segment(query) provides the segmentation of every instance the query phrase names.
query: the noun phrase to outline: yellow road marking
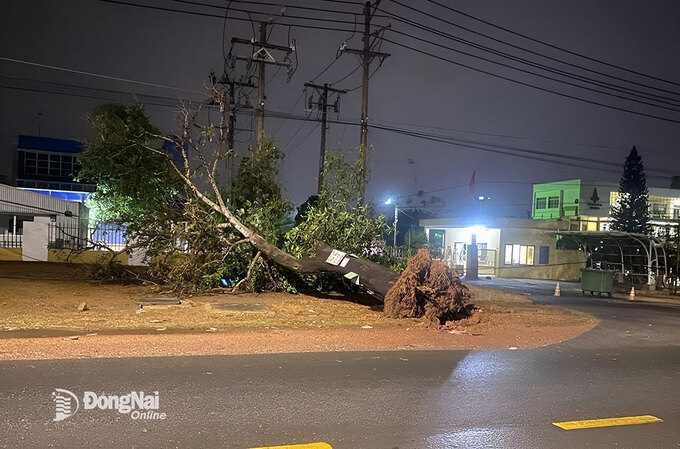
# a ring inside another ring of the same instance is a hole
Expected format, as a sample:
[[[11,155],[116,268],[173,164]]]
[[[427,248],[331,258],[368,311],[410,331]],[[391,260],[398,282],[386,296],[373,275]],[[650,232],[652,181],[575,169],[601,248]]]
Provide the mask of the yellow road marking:
[[[554,422],[552,424],[565,430],[605,427],[641,424],[659,422],[663,422],[663,420],[651,415],[643,415],[638,416],[598,419],[576,421]]]
[[[329,444],[322,442],[315,442],[317,443],[297,444],[278,446],[270,446],[266,447],[250,448],[253,449],[333,449]]]

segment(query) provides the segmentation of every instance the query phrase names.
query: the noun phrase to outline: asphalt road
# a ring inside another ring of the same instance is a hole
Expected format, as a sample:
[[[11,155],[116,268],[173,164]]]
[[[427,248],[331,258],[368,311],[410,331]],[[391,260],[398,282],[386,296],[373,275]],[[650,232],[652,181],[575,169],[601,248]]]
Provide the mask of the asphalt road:
[[[536,281],[496,281],[481,283],[530,291],[537,302],[560,304],[594,314],[602,321],[595,329],[571,341],[535,350],[345,353],[240,356],[106,359],[0,362],[0,447],[15,448],[75,447],[184,448],[244,448],[297,443],[326,442],[334,448],[663,448],[680,447],[680,306],[581,296],[575,285],[562,284],[563,297],[550,297],[555,284]],[[132,391],[159,392],[159,411],[167,414],[166,420],[137,420],[113,410],[79,410],[63,421],[55,422],[55,404],[51,396],[55,388],[67,389],[81,398],[85,391],[118,395]],[[552,422],[650,414],[662,419],[661,423],[564,431]]]

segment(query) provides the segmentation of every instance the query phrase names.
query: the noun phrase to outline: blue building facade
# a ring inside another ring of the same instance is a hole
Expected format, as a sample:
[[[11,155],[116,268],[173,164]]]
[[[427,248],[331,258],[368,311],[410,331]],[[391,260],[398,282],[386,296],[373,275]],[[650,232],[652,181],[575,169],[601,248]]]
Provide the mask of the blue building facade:
[[[16,186],[42,194],[69,201],[83,202],[91,192],[95,191],[96,185],[77,181],[76,177],[79,169],[77,158],[82,151],[82,143],[72,140],[33,136],[19,135],[17,145],[17,169]]]

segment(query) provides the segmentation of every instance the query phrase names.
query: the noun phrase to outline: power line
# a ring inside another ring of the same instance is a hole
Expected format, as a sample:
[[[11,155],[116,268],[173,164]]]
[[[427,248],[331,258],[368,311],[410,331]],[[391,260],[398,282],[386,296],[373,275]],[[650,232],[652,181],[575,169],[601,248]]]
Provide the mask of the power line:
[[[286,115],[290,115],[293,111],[303,96],[305,91],[303,88],[295,101],[293,105],[289,110]],[[288,118],[282,118],[280,121],[279,125],[273,135],[277,135],[280,130],[287,119]]]
[[[169,12],[206,17],[216,18],[224,20],[224,16],[216,14],[206,13],[163,7],[133,3],[119,0],[97,0],[106,3],[122,5],[167,12]],[[325,26],[318,26],[312,25],[277,22],[280,25],[302,28],[330,31],[349,32],[353,31],[345,28],[337,28]],[[253,21],[248,18],[230,17],[229,20],[243,21],[251,23]],[[268,16],[272,16],[270,13],[258,12],[252,12],[244,10],[240,10],[249,13]],[[318,19],[305,18],[309,20],[316,20]],[[345,21],[347,23],[352,24],[352,22]]]
[[[0,85],[0,88],[21,91],[37,93],[47,93],[59,95],[71,96],[101,100],[110,101],[121,101],[118,99],[112,98],[99,95],[89,94],[82,94],[70,92],[60,92],[52,90],[45,89],[31,88],[12,86],[4,85]],[[163,107],[167,107],[175,109],[177,108],[177,104],[174,105],[170,104],[164,104],[147,101],[143,103],[146,104]]]
[[[333,9],[305,6],[294,5],[288,4],[260,1],[232,0],[233,3],[237,3],[277,7],[283,10],[282,16],[286,17],[285,12],[286,9],[293,9],[310,11],[328,13],[350,15],[356,16],[358,13]],[[183,0],[172,0],[178,3],[190,4],[205,7],[226,10],[224,6],[209,4],[195,1]],[[334,3],[342,3],[354,6],[358,6],[358,3],[348,1],[346,2],[339,2],[332,0],[328,0]],[[378,17],[386,18],[389,16],[382,15],[378,15]]]
[[[312,119],[309,117],[303,117],[299,127],[296,130],[293,134],[283,146],[282,144],[282,151],[290,145],[294,139],[299,133],[307,122],[313,122],[318,120]],[[298,118],[294,118],[294,120],[301,120]],[[293,117],[288,117],[291,118]]]
[[[391,128],[387,128],[373,125],[373,128],[408,136],[441,143],[454,146],[461,148],[477,150],[498,154],[506,155],[538,161],[556,164],[564,166],[569,166],[581,168],[586,168],[601,171],[605,171],[613,173],[620,173],[620,170],[609,169],[605,168],[598,168],[574,162],[569,162],[570,158],[565,157],[565,155],[547,155],[541,156],[534,154],[524,154],[524,152],[512,152],[517,151],[509,148],[504,148],[504,151],[500,149],[488,148],[479,144],[474,144],[462,143],[455,140],[444,137],[434,136],[424,134],[410,131]],[[562,161],[551,159],[547,159],[550,157],[560,159],[567,159],[567,161]],[[611,163],[604,161],[599,161],[598,163],[609,165]],[[480,144],[484,146],[489,144]]]
[[[623,78],[607,73],[595,70],[550,56],[509,42],[458,24],[440,17],[409,6],[394,0],[393,2],[405,8],[455,27],[480,36],[485,38],[522,51],[556,62],[582,70],[642,87],[676,95],[680,95],[680,92],[672,91]],[[401,21],[414,22],[394,14],[393,17]],[[412,26],[426,26],[418,24],[414,25],[411,23]],[[461,41],[470,42],[462,39]]]
[[[317,120],[310,120],[307,122],[302,122],[300,126],[297,130],[293,135],[282,148],[288,148],[294,139],[299,133],[302,129],[305,124],[309,122],[316,122],[302,141],[286,154],[288,155],[292,154],[294,151],[307,141],[321,123]]]
[[[380,68],[380,64],[379,64],[368,77],[369,81],[374,76],[379,69]],[[351,92],[356,90],[362,87],[362,85],[359,85],[353,88],[347,89],[346,90],[347,92]]]
[[[177,105],[180,101],[193,102],[201,102],[204,100],[199,100],[188,98],[171,97],[165,96],[147,94],[129,91],[125,91],[112,89],[97,88],[58,82],[41,80],[9,75],[0,75],[3,78],[18,81],[23,81],[51,86],[59,88],[73,89],[85,91],[106,93],[114,95],[130,96],[136,99],[138,97],[143,97],[157,101],[167,101]]]
[[[583,157],[545,152],[528,148],[506,146],[482,141],[463,139],[439,134],[420,132],[408,129],[380,125],[374,122],[370,126],[371,128],[438,142],[460,147],[485,151],[558,164],[566,165],[593,170],[616,172],[605,168],[597,168],[592,166],[593,163],[618,167],[619,164],[607,161]],[[356,121],[346,120],[328,120],[328,123],[357,126],[361,124]],[[646,167],[646,171],[668,174],[673,175],[675,171]],[[306,117],[289,115],[287,119],[305,121],[319,121],[319,120]],[[274,111],[267,111],[268,115],[275,117],[284,117],[285,114]],[[574,161],[570,163],[562,163],[558,160],[545,159],[545,157]],[[498,150],[507,150],[502,153]],[[535,157],[531,155],[542,156],[544,157]],[[584,162],[579,165],[575,162]],[[527,154],[517,154],[513,152],[522,153]],[[665,178],[668,176],[656,176]],[[482,147],[473,145],[481,145]]]
[[[634,74],[670,84],[680,86],[680,83],[675,82],[651,75],[640,72],[620,66],[595,58],[590,57],[546,42],[512,30],[485,20],[433,0],[426,0],[441,7],[479,22],[504,31],[542,45],[594,62]]]
[[[374,121],[379,124],[383,122],[387,124],[392,124],[408,126],[433,130],[444,131],[471,134],[509,139],[532,141],[540,143],[547,143],[565,145],[571,145],[588,148],[592,148],[614,150],[619,151],[624,150],[627,148],[599,145],[591,145],[579,143],[559,141],[544,139],[539,139],[526,137],[522,137],[514,135],[486,132],[452,128],[434,126],[430,125],[426,125],[419,123],[411,123],[381,119],[383,120],[377,119]]]
[[[509,147],[487,142],[459,139],[449,136],[419,132],[411,130],[379,125],[374,123],[369,126],[376,129],[395,133],[421,139],[442,143],[460,148],[477,150],[549,163],[553,164],[620,174],[619,170],[595,167],[593,163],[612,166],[619,166],[619,164],[595,159],[559,154],[553,154],[525,148]],[[668,174],[674,174],[674,171],[646,167],[646,171],[666,174],[665,176],[649,174],[650,177],[668,178]],[[360,124],[355,121],[339,120],[327,120],[331,123],[356,126]],[[312,118],[288,116],[289,119],[307,121],[320,121]],[[276,112],[268,112],[272,116],[276,116]],[[563,163],[560,159],[567,159]]]
[[[507,146],[475,140],[463,139],[439,134],[420,132],[412,130],[381,125],[376,123],[370,125],[372,128],[422,139],[429,140],[465,148],[475,149],[546,162],[583,168],[593,169],[592,165],[575,164],[574,162],[593,163],[612,166],[619,166],[615,163],[588,158],[559,154],[553,154],[541,151],[518,147]],[[47,89],[37,89],[0,85],[0,88],[6,88],[34,92],[41,92],[106,100],[110,101],[112,98],[90,93],[59,92]],[[301,125],[284,146],[288,147],[299,133],[306,122],[316,122],[320,120],[309,117],[302,117],[274,111],[268,111],[267,114],[274,118],[298,120],[302,121]],[[347,125],[359,125],[359,123],[345,120],[329,120],[329,122]],[[670,171],[648,167],[647,171],[669,174],[675,173]],[[165,107],[176,107],[176,105],[148,102],[147,103]],[[568,160],[573,162],[567,163],[549,159],[545,159],[545,157]],[[103,90],[115,94],[127,94],[121,91]],[[171,99],[168,97],[157,97],[157,99]],[[250,111],[238,111],[242,113],[253,113]],[[618,172],[604,169],[598,169],[603,171]]]
[[[452,60],[411,46],[391,40],[387,38],[382,38],[386,41],[398,46],[439,60],[498,78],[503,79],[510,82],[557,95],[579,101],[619,111],[673,123],[680,123],[680,120],[673,119],[645,113],[594,101],[542,87],[508,77]]]
[[[118,77],[73,69],[44,64],[28,61],[0,56],[0,60],[21,64],[33,66],[66,72],[95,77],[147,86],[156,87],[186,92],[197,93],[201,93],[197,91],[165,85]]]
[[[677,107],[680,100],[630,88],[576,74],[555,68],[529,60],[461,38],[421,24],[394,14],[394,18],[408,25],[466,45],[507,59],[565,77],[630,95]],[[639,103],[668,109],[676,112],[680,110],[665,108],[665,107],[611,94],[546,76],[507,65],[473,54],[454,49],[450,47],[442,46],[444,48],[472,57],[537,76],[545,77],[554,81],[563,83],[604,94],[639,102]],[[499,40],[493,39],[499,42],[561,63],[574,66],[584,70],[588,69],[561,61]],[[442,45],[393,29],[389,29],[394,33],[439,46]],[[459,26],[451,22],[437,18],[451,25]],[[597,72],[604,76],[616,78],[604,73]],[[430,17],[435,17],[426,13],[420,12]],[[655,89],[654,87],[644,85],[648,88]],[[680,95],[670,91],[666,91],[676,95]],[[467,28],[461,27],[464,29],[473,32]],[[408,7],[409,9],[418,10]]]
[[[332,83],[329,83],[329,85],[335,85],[343,81],[353,74],[362,67],[362,64],[359,64],[352,70],[344,76],[336,81]]]
[[[331,66],[333,66],[334,63],[337,62],[340,56],[339,53],[322,71],[313,78],[312,77],[311,82],[315,82],[316,80],[328,70],[329,70]]]
[[[464,55],[507,68],[538,77],[568,85],[574,87],[610,96],[621,99],[668,110],[680,113],[680,109],[672,108],[634,99],[616,94],[596,89],[545,75],[497,61],[457,49],[435,42],[415,36],[411,34],[392,29],[391,28],[390,32],[400,35]],[[610,87],[609,89],[621,91],[627,93],[627,92],[619,89]],[[560,72],[550,68],[544,70],[555,72]],[[531,65],[536,66],[538,65],[528,62]],[[652,100],[654,101],[661,102],[661,100]],[[493,49],[488,51],[496,52]],[[561,74],[564,76],[572,76]]]

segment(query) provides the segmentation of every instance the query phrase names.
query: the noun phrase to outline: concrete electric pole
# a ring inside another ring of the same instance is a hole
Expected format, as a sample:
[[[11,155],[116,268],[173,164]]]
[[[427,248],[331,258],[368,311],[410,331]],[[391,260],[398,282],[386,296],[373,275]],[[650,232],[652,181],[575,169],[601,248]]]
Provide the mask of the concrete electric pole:
[[[234,145],[236,131],[247,131],[252,132],[252,129],[242,129],[240,130],[236,128],[236,113],[242,109],[253,109],[246,96],[241,91],[239,97],[245,96],[246,100],[245,105],[237,100],[237,89],[250,88],[257,88],[250,80],[244,81],[238,81],[231,79],[226,70],[219,81],[212,71],[210,75],[210,80],[213,85],[220,85],[224,87],[224,91],[226,98],[226,104],[220,103],[220,114],[227,114],[226,133],[226,141],[228,149],[228,156],[226,159],[226,171],[229,181],[233,178],[233,173],[232,161],[235,155],[235,150]],[[226,112],[225,107],[229,109]],[[211,104],[215,104],[214,100]]]
[[[370,74],[370,65],[373,59],[377,56],[381,61],[390,56],[388,53],[375,52],[371,50],[371,24],[372,14],[370,1],[367,1],[364,6],[364,20],[363,49],[353,49],[345,48],[343,52],[360,55],[363,70],[362,85],[362,102],[361,117],[360,144],[359,148],[362,165],[362,171],[361,176],[362,180],[359,195],[360,204],[364,202],[366,181],[368,143],[367,139],[368,129],[368,90]],[[381,0],[377,0],[375,7],[376,9]]]
[[[313,96],[309,97],[308,109],[315,107],[321,111],[321,136],[318,179],[318,193],[320,194],[323,188],[323,177],[325,157],[326,147],[327,113],[329,107],[333,108],[334,112],[339,113],[339,105],[340,95],[345,94],[347,91],[343,89],[337,89],[329,87],[328,84],[319,85],[311,83],[305,83],[305,87],[314,89],[319,94],[319,101],[315,104],[313,100]],[[337,94],[336,101],[332,104],[328,104],[328,93]]]
[[[257,143],[260,144],[265,134],[264,124],[266,95],[265,94],[265,81],[266,65],[270,64],[287,67],[290,70],[292,66],[290,54],[296,50],[293,46],[283,45],[277,45],[267,42],[267,22],[260,22],[259,29],[259,41],[254,37],[250,40],[238,38],[232,38],[232,44],[240,44],[251,45],[253,49],[253,56],[235,56],[235,59],[244,60],[250,63],[254,62],[258,64],[258,102],[256,108],[256,116],[257,120],[256,129],[256,135]],[[285,55],[277,59],[277,52]]]

